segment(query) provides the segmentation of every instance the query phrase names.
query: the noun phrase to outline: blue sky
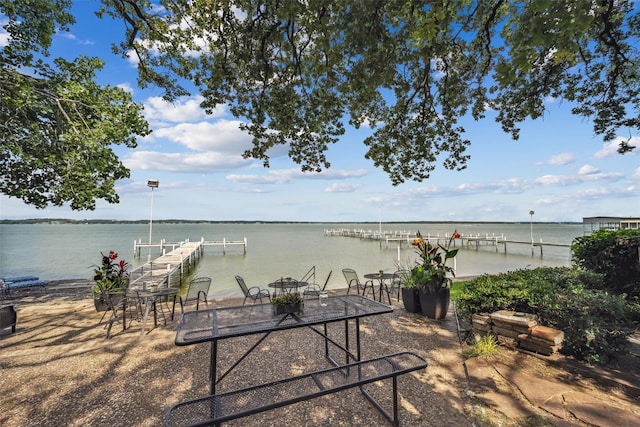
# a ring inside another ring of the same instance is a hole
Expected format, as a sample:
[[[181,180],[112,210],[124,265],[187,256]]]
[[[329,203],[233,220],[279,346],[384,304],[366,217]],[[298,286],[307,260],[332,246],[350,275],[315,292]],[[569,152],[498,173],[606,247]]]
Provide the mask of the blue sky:
[[[100,20],[93,15],[99,4],[93,1],[77,1],[72,10],[78,22],[69,32],[55,35],[52,56],[74,57],[81,53],[102,58],[108,62],[98,77],[99,82],[120,86],[132,92],[136,102],[142,103],[153,134],[139,141],[136,150],[117,148],[116,152],[131,172],[131,179],[117,182],[120,204],[114,205],[99,201],[95,211],[73,211],[68,207],[54,207],[38,210],[15,199],[0,195],[0,218],[147,219],[151,213],[151,190],[146,185],[148,179],[158,179],[160,184],[153,194],[153,219],[172,219],[360,222],[371,221],[529,221],[529,210],[535,210],[534,221],[580,221],[587,216],[640,216],[640,149],[624,156],[616,153],[618,140],[607,143],[593,134],[592,121],[570,115],[570,104],[556,100],[548,100],[545,118],[523,123],[519,141],[512,141],[494,121],[492,111],[479,123],[469,118],[462,121],[471,142],[468,152],[471,156],[467,169],[461,172],[447,171],[440,164],[429,180],[392,186],[387,175],[363,157],[367,148],[361,143],[371,130],[349,128],[339,143],[329,148],[327,156],[332,168],[320,174],[305,174],[287,157],[285,148],[271,152],[271,168],[265,169],[260,161],[242,158],[241,153],[250,146],[251,138],[238,129],[238,121],[221,105],[212,116],[206,116],[199,106],[198,94],[170,105],[163,101],[158,88],[139,89],[136,85],[136,65],[110,53],[110,45],[121,38],[121,25],[108,19]],[[620,138],[632,138],[632,144],[640,147],[640,134],[621,129]],[[7,37],[0,29],[0,44]]]

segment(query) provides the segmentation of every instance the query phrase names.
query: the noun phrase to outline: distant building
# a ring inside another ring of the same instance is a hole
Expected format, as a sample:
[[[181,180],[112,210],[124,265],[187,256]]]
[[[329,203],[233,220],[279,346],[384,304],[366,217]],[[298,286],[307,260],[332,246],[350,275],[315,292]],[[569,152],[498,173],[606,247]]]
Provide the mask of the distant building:
[[[585,235],[590,234],[600,229],[612,230],[627,229],[640,229],[640,217],[583,217],[583,231]]]

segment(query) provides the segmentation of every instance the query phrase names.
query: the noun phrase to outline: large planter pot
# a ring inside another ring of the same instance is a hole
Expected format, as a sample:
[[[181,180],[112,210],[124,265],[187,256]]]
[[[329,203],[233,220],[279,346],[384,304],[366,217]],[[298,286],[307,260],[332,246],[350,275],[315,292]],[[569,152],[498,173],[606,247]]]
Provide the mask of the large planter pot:
[[[299,313],[303,311],[303,302],[299,303],[296,303],[280,305],[273,305],[274,315],[279,315],[293,313],[291,314]]]
[[[422,314],[432,319],[439,320],[444,319],[447,313],[450,301],[450,288],[442,288],[435,293],[429,293],[422,291],[419,292],[420,296],[420,302]]]
[[[107,311],[109,308],[106,302],[103,298],[101,298],[94,296],[94,304],[96,311],[100,312]]]
[[[402,298],[404,306],[407,311],[411,313],[421,313],[421,309],[419,293],[419,289],[412,289],[402,288]]]
[[[107,311],[110,309],[107,303],[102,296],[99,296],[94,293],[93,298],[94,296],[94,304],[96,311],[101,312]],[[111,295],[111,300],[114,305],[118,305],[125,296],[125,293]]]

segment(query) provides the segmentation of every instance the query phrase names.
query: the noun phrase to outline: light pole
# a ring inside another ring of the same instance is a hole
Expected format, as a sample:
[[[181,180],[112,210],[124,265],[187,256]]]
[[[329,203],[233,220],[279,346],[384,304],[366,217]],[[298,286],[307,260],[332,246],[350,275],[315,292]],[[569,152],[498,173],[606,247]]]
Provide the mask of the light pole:
[[[532,221],[533,215],[536,213],[532,210],[529,211],[530,219],[530,231],[531,249],[532,255],[534,255],[534,245],[533,234]]]
[[[153,210],[153,189],[159,187],[159,181],[157,180],[148,180],[147,185],[147,186],[151,188],[151,207],[149,227],[149,245],[148,262],[152,261],[151,260],[151,254],[152,232]]]

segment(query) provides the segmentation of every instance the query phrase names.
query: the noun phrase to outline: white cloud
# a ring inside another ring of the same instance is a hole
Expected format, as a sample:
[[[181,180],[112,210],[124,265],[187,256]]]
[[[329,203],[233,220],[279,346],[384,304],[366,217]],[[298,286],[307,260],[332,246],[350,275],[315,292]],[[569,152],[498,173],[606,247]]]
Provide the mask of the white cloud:
[[[251,175],[231,174],[224,177],[228,180],[233,182],[249,184],[283,184],[291,181],[291,178],[285,175],[274,174],[260,175],[255,174]]]
[[[629,145],[637,147],[636,149],[629,153],[626,153],[625,156],[630,155],[637,155],[640,151],[640,137],[634,136],[635,137],[628,138],[618,137],[611,141],[604,143],[602,149],[594,154],[595,159],[601,159],[614,156],[619,155],[617,151],[620,143],[624,141],[627,141]]]
[[[2,20],[0,20],[0,47],[3,47],[8,45],[9,39],[9,34],[8,32],[4,30],[4,27],[8,22],[7,18]]]
[[[606,199],[610,198],[611,194],[611,189],[603,188],[594,188],[580,191],[566,195],[567,198],[581,200],[597,200],[605,198]]]
[[[581,182],[601,181],[605,181],[614,182],[624,178],[624,173],[594,173],[589,175],[580,176]]]
[[[165,153],[146,151],[134,151],[129,158],[124,159],[123,162],[126,166],[132,169],[165,171],[187,173],[210,173],[229,170],[239,168],[246,165],[250,161],[242,159],[241,156],[224,154],[211,152],[201,153]]]
[[[239,127],[240,121],[234,121],[220,120],[214,123],[205,122],[180,124],[176,126],[157,129],[151,134],[149,139],[154,139],[163,138],[183,145],[192,150],[199,151],[213,151],[227,153],[234,153],[240,157],[243,151],[251,147],[251,139],[249,135],[241,131]]]
[[[57,34],[58,36],[71,40],[77,40],[76,36],[71,33],[67,32],[61,32]]]
[[[537,205],[544,205],[546,206],[553,205],[557,202],[556,201],[550,198],[542,198],[535,201],[536,206]]]
[[[483,183],[477,183],[471,184],[467,183],[459,185],[455,188],[458,194],[462,193],[467,194],[475,194],[484,193],[488,191],[502,193],[508,193],[510,194],[523,192],[528,186],[527,181],[517,178],[508,179],[499,181]]]
[[[581,167],[578,172],[579,175],[589,175],[597,173],[600,171],[599,169],[587,164]]]
[[[595,173],[587,173],[576,176],[552,175],[545,175],[535,179],[535,183],[543,185],[550,185],[563,186],[579,184],[584,182],[603,181],[611,181],[609,182],[617,181],[623,178],[625,174],[619,173]]]
[[[288,183],[294,180],[307,179],[319,179],[324,180],[341,179],[345,179],[364,176],[369,172],[365,170],[344,170],[324,171],[319,173],[311,172],[303,172],[299,169],[293,168],[272,170],[268,170],[266,175],[260,175],[254,174],[248,175],[234,174],[225,176],[227,179],[236,182],[259,184],[281,184]],[[353,188],[359,188],[354,185]]]
[[[369,174],[369,171],[365,169],[347,170],[333,170],[329,169],[318,173],[314,172],[307,172],[302,174],[302,177],[306,179],[320,179],[324,180],[333,179],[341,179],[356,178],[363,177]]]
[[[631,178],[636,180],[640,180],[640,167],[636,168]]]
[[[575,158],[573,154],[569,153],[562,153],[551,157],[544,161],[535,164],[540,165],[546,164],[559,166],[568,164],[574,162]]]
[[[83,45],[93,45],[96,44],[92,41],[87,39],[83,40],[79,39],[75,34],[69,32],[63,31],[61,32],[56,33],[56,36],[60,36],[60,37],[68,39]]]
[[[144,104],[145,107],[144,114],[147,120],[152,121],[169,122],[180,123],[197,121],[205,118],[220,117],[226,115],[226,109],[223,105],[219,106],[209,115],[205,114],[204,110],[200,105],[204,99],[201,95],[192,97],[184,97],[173,103],[168,102],[160,97],[151,97],[146,100]]]
[[[133,67],[137,67],[140,61],[138,56],[134,50],[128,50],[125,54],[127,60]]]
[[[324,193],[350,193],[355,191],[358,189],[363,188],[361,184],[338,183],[332,183],[329,187],[325,188]]]
[[[134,92],[134,88],[132,87],[130,83],[121,83],[115,86],[117,86],[118,87],[129,93],[133,93]]]

